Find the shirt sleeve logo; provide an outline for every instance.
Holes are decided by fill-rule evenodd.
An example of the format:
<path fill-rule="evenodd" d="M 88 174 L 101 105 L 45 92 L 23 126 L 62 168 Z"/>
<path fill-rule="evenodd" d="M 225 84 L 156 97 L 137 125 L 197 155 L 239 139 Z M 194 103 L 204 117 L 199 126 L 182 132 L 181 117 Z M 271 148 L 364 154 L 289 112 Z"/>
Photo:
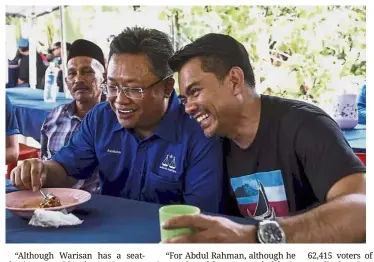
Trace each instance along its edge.
<path fill-rule="evenodd" d="M 176 160 L 174 155 L 168 154 L 161 164 L 160 167 L 160 169 L 163 169 L 171 172 L 176 173 L 175 168 L 176 170 Z"/>

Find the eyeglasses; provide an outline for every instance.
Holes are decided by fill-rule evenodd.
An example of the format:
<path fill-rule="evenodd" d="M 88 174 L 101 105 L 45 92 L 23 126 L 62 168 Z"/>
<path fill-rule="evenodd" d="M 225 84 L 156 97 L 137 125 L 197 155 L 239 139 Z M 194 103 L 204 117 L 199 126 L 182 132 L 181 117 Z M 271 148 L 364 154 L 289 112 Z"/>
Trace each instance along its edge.
<path fill-rule="evenodd" d="M 127 97 L 133 99 L 143 99 L 144 95 L 144 93 L 148 91 L 149 89 L 173 76 L 173 74 L 172 74 L 160 79 L 146 87 L 140 88 L 133 88 L 114 85 L 103 83 L 101 85 L 104 94 L 108 97 L 116 97 L 120 93 L 121 89 Z"/>

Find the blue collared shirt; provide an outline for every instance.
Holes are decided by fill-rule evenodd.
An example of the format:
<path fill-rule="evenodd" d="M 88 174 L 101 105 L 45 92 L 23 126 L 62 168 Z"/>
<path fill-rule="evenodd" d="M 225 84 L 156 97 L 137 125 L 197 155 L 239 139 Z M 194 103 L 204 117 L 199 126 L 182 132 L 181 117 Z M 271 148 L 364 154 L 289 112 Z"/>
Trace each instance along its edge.
<path fill-rule="evenodd" d="M 6 98 L 6 136 L 12 136 L 10 135 L 20 134 L 20 133 L 17 120 L 15 114 L 14 108 L 9 99 L 7 95 Z"/>
<path fill-rule="evenodd" d="M 198 124 L 187 115 L 173 92 L 168 110 L 159 124 L 152 136 L 140 141 L 135 136 L 131 130 L 124 129 L 119 123 L 115 114 L 107 102 L 99 104 L 89 112 L 67 146 L 61 149 L 52 159 L 62 165 L 69 175 L 77 179 L 87 179 L 98 164 L 99 168 L 100 184 L 102 194 L 162 204 L 183 203 L 197 206 L 204 211 L 213 212 L 218 212 L 222 191 L 223 170 L 221 141 L 216 138 L 206 138 Z"/>

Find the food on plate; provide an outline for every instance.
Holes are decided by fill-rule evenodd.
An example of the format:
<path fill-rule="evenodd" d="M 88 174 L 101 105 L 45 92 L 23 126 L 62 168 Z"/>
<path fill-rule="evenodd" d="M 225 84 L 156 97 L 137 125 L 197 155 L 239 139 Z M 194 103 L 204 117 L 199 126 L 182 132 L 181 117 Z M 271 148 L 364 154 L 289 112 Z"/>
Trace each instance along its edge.
<path fill-rule="evenodd" d="M 51 198 L 50 200 L 46 200 L 43 198 L 37 197 L 39 198 L 32 199 L 27 201 L 23 201 L 21 208 L 48 208 L 52 207 L 63 206 L 59 198 L 55 199 Z M 64 201 L 64 205 L 71 204 L 75 203 L 73 202 L 75 201 L 68 201 L 72 203 L 66 203 L 66 201 Z"/>
<path fill-rule="evenodd" d="M 55 196 L 52 197 L 47 199 L 43 199 L 43 201 L 44 202 L 40 203 L 39 207 L 42 208 L 48 208 L 61 206 L 61 203 L 59 198 Z"/>

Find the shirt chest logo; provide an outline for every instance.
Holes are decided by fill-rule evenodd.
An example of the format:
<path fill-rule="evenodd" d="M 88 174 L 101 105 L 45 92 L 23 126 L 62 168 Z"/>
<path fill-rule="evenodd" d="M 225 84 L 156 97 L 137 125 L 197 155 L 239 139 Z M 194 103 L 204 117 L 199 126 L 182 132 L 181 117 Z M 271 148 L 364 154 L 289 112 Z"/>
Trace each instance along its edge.
<path fill-rule="evenodd" d="M 107 149 L 107 153 L 117 154 L 121 154 L 121 151 L 111 149 Z"/>
<path fill-rule="evenodd" d="M 235 194 L 239 208 L 243 216 L 253 218 L 258 220 L 262 220 L 266 218 L 271 218 L 275 215 L 278 217 L 287 216 L 289 212 L 288 202 L 281 170 L 272 170 L 274 171 L 261 172 L 250 174 L 245 174 L 239 177 L 230 178 L 231 185 Z"/>
<path fill-rule="evenodd" d="M 171 172 L 176 173 L 176 161 L 175 156 L 171 155 L 173 154 L 168 154 L 161 164 L 160 167 L 160 169 L 166 170 Z"/>

